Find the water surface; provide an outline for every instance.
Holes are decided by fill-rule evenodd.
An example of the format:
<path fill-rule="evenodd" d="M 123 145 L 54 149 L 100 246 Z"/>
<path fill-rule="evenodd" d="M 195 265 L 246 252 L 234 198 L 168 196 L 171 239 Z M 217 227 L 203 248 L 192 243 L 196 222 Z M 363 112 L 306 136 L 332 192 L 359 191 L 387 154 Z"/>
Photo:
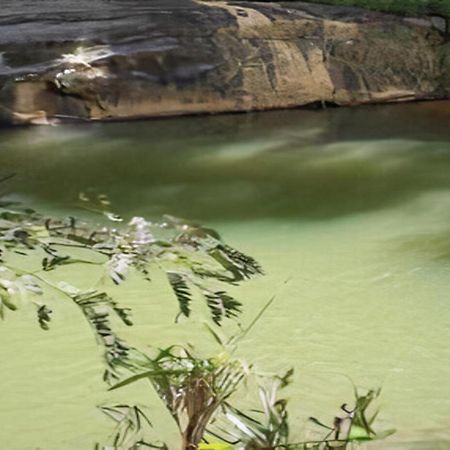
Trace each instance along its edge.
<path fill-rule="evenodd" d="M 331 419 L 341 404 L 352 399 L 352 388 L 348 378 L 364 388 L 383 386 L 378 428 L 397 428 L 397 441 L 444 440 L 450 437 L 450 152 L 449 108 L 448 104 L 418 104 L 318 111 L 289 111 L 258 114 L 184 118 L 131 123 L 0 130 L 0 174 L 17 173 L 8 186 L 10 196 L 51 214 L 89 215 L 77 207 L 78 192 L 88 189 L 108 194 L 116 211 L 124 216 L 141 215 L 155 219 L 166 213 L 194 220 L 217 229 L 227 242 L 255 257 L 268 273 L 233 291 L 246 305 L 242 321 L 247 322 L 274 293 L 278 298 L 240 348 L 240 352 L 263 370 L 279 370 L 295 366 L 295 383 L 289 392 L 295 437 L 302 438 L 307 416 Z M 107 437 L 112 425 L 95 409 L 95 405 L 120 401 L 151 403 L 158 437 L 173 442 L 174 428 L 155 396 L 142 384 L 110 394 L 102 384 L 100 350 L 75 306 L 51 297 L 55 313 L 51 331 L 43 332 L 35 325 L 34 310 L 23 309 L 0 324 L 0 399 L 0 447 L 11 450 L 86 450 Z M 176 342 L 195 342 L 203 349 L 204 336 L 200 311 L 189 321 L 175 326 L 176 302 L 158 275 L 151 287 L 137 281 L 118 289 L 116 296 L 135 309 L 136 327 L 121 331 L 134 345 L 164 345 Z M 94 283 L 98 274 L 72 270 L 68 275 L 81 284 Z"/>

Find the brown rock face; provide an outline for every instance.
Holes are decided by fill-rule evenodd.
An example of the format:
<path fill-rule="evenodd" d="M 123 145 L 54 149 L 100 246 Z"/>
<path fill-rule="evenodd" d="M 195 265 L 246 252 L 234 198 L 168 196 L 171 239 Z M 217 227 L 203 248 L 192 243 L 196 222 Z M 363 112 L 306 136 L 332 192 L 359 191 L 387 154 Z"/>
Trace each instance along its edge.
<path fill-rule="evenodd" d="M 72 118 L 86 120 L 119 119 L 186 114 L 259 110 L 302 106 L 317 102 L 341 105 L 355 105 L 364 103 L 448 98 L 450 90 L 450 47 L 441 33 L 433 27 L 431 19 L 418 21 L 351 8 L 312 5 L 300 2 L 263 3 L 240 1 L 150 0 L 39 0 L 3 0 L 7 4 L 0 11 L 0 114 L 5 121 L 45 123 L 54 119 Z"/>

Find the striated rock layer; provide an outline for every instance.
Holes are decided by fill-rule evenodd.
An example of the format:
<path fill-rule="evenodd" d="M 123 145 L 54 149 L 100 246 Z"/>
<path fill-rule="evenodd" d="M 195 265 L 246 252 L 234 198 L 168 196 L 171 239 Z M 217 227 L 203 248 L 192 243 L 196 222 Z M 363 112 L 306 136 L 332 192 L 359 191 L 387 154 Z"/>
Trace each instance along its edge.
<path fill-rule="evenodd" d="M 433 26 L 433 19 L 417 20 L 370 12 L 355 8 L 315 5 L 299 2 L 264 3 L 240 1 L 149 0 L 3 0 L 0 12 L 0 113 L 4 121 L 46 123 L 59 119 L 104 120 L 200 113 L 232 112 L 294 107 L 317 103 L 343 105 L 448 98 L 450 90 L 450 47 L 445 36 Z"/>

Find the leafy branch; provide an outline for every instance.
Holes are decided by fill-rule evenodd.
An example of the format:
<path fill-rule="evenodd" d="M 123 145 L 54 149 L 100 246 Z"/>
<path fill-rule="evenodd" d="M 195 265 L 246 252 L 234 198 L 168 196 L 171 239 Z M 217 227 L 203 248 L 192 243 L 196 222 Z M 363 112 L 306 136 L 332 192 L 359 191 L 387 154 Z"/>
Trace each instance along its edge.
<path fill-rule="evenodd" d="M 169 216 L 159 223 L 150 222 L 140 217 L 133 217 L 127 225 L 97 227 L 72 217 L 58 218 L 44 216 L 31 209 L 12 202 L 1 202 L 0 207 L 0 317 L 4 318 L 6 309 L 15 311 L 19 308 L 18 298 L 26 298 L 26 294 L 41 297 L 46 289 L 52 289 L 72 300 L 92 327 L 98 341 L 104 347 L 107 366 L 105 377 L 110 383 L 117 379 L 117 367 L 134 368 L 129 358 L 130 351 L 139 353 L 116 334 L 110 320 L 110 314 L 114 312 L 127 327 L 132 325 L 129 309 L 119 305 L 108 292 L 95 289 L 81 289 L 68 285 L 63 278 L 54 284 L 44 274 L 51 271 L 57 276 L 58 268 L 75 264 L 87 266 L 92 265 L 102 268 L 105 275 L 116 285 L 125 282 L 132 271 L 147 281 L 151 281 L 150 272 L 155 269 L 165 272 L 172 290 L 178 302 L 179 316 L 190 317 L 194 287 L 205 300 L 213 321 L 219 326 L 224 318 L 235 318 L 240 311 L 241 304 L 217 284 L 235 284 L 263 272 L 256 261 L 223 243 L 214 231 Z M 49 330 L 52 310 L 46 305 L 34 300 L 37 310 L 38 324 L 45 330 Z M 14 254 L 42 261 L 38 270 L 30 271 L 14 266 L 12 262 Z M 80 257 L 80 249 L 85 256 Z"/>
<path fill-rule="evenodd" d="M 140 406 L 131 406 L 120 404 L 111 406 L 103 406 L 99 407 L 102 412 L 116 422 L 116 430 L 112 440 L 113 448 L 126 448 L 129 450 L 135 450 L 145 448 L 151 448 L 163 450 L 168 450 L 164 444 L 157 445 L 147 442 L 145 438 L 146 430 L 153 426 L 146 414 Z M 100 450 L 100 446 L 98 443 L 94 449 Z"/>

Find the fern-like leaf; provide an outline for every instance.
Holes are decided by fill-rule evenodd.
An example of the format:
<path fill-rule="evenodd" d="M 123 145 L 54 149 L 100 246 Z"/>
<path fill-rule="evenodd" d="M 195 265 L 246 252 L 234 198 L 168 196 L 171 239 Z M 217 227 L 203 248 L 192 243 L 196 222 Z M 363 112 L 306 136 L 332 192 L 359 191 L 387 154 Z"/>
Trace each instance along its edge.
<path fill-rule="evenodd" d="M 180 272 L 168 271 L 167 275 L 169 282 L 178 301 L 180 310 L 180 314 L 184 315 L 185 317 L 189 317 L 191 309 L 190 308 L 190 304 L 192 299 L 192 295 L 186 280 L 185 276 Z"/>
<path fill-rule="evenodd" d="M 263 274 L 262 268 L 255 259 L 225 244 L 221 243 L 208 252 L 211 256 L 233 275 L 235 282 L 247 279 L 258 274 Z"/>
<path fill-rule="evenodd" d="M 221 325 L 222 320 L 224 317 L 229 318 L 235 317 L 241 312 L 241 308 L 242 304 L 238 301 L 229 295 L 224 291 L 204 291 L 203 294 L 207 302 L 207 305 L 210 310 L 213 320 L 217 325 Z"/>
<path fill-rule="evenodd" d="M 126 342 L 119 338 L 113 330 L 110 321 L 110 310 L 114 311 L 126 325 L 133 325 L 127 308 L 119 307 L 115 301 L 105 293 L 92 290 L 90 291 L 80 291 L 66 288 L 65 291 L 73 300 L 81 310 L 83 314 L 93 329 L 100 344 L 104 347 L 105 351 L 104 355 L 107 366 L 104 376 L 105 381 L 111 383 L 118 378 L 116 371 L 117 366 L 125 367 L 129 366 L 128 359 L 131 348 Z"/>
<path fill-rule="evenodd" d="M 48 330 L 49 328 L 49 323 L 51 319 L 52 310 L 50 309 L 45 305 L 38 305 L 37 314 L 38 318 L 38 322 L 40 326 L 43 330 Z"/>

